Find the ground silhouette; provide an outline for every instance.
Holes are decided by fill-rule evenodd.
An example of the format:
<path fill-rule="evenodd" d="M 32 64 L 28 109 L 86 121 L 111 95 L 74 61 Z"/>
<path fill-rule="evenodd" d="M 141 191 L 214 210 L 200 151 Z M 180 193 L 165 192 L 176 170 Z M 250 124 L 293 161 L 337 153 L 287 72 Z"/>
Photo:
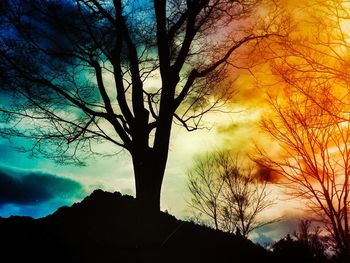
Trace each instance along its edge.
<path fill-rule="evenodd" d="M 38 219 L 14 216 L 0 219 L 0 231 L 1 259 L 6 258 L 10 262 L 127 262 L 271 262 L 270 253 L 245 238 L 215 230 L 189 222 L 178 220 L 173 216 L 163 212 L 152 216 L 142 214 L 134 198 L 117 192 L 112 193 L 96 190 L 79 203 L 75 203 L 70 207 L 61 207 L 51 215 Z"/>

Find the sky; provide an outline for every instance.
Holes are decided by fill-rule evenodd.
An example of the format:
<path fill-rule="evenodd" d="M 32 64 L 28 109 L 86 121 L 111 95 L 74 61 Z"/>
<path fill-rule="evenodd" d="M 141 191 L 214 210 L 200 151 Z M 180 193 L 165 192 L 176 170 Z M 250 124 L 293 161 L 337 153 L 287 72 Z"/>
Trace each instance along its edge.
<path fill-rule="evenodd" d="M 119 191 L 124 194 L 134 195 L 134 180 L 130 157 L 127 152 L 122 152 L 115 156 L 106 158 L 97 157 L 87 161 L 85 166 L 59 165 L 49 160 L 42 158 L 31 158 L 28 154 L 17 151 L 16 148 L 29 143 L 23 139 L 0 139 L 0 216 L 7 217 L 12 215 L 31 216 L 37 218 L 51 214 L 61 206 L 70 205 L 81 200 L 95 189 L 102 189 L 108 191 Z M 191 168 L 195 157 L 213 150 L 222 149 L 231 150 L 244 154 L 253 152 L 254 143 L 270 144 L 271 149 L 274 145 L 259 131 L 259 121 L 266 113 L 266 89 L 262 88 L 261 82 L 257 83 L 256 78 L 266 77 L 270 73 L 265 71 L 265 66 L 256 69 L 254 76 L 247 72 L 242 71 L 239 78 L 235 81 L 232 88 L 239 91 L 229 104 L 231 113 L 210 113 L 204 119 L 209 129 L 198 130 L 190 133 L 175 124 L 172 131 L 168 161 L 162 189 L 161 209 L 166 210 L 180 218 L 191 216 L 191 212 L 186 202 L 190 198 L 186 182 L 187 173 Z M 289 199 L 277 185 L 269 185 L 270 189 L 276 200 L 276 204 L 266 212 L 266 216 L 284 218 L 280 222 L 262 228 L 254 232 L 250 238 L 262 244 L 274 241 L 295 230 L 297 223 L 297 219 L 303 216 L 300 210 L 301 203 Z M 302 1 L 284 1 L 280 2 L 291 11 Z M 295 16 L 303 17 L 301 13 L 291 13 Z"/>

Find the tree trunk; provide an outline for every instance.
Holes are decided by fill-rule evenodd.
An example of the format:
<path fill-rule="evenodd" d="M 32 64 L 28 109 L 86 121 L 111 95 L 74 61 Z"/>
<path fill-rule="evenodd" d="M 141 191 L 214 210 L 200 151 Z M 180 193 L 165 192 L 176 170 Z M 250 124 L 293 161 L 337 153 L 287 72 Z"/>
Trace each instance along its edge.
<path fill-rule="evenodd" d="M 132 156 L 135 180 L 136 192 L 136 198 L 141 208 L 142 212 L 149 214 L 160 212 L 160 204 L 161 188 L 167 161 L 169 148 L 170 134 L 172 123 L 172 118 L 173 112 L 166 108 L 164 108 L 157 121 L 158 123 L 155 134 L 153 147 L 149 147 L 149 135 L 147 131 L 148 116 L 147 114 L 143 120 L 144 122 L 140 121 L 135 129 L 133 139 L 133 148 L 130 152 Z"/>
<path fill-rule="evenodd" d="M 139 204 L 140 208 L 144 212 L 148 214 L 156 213 L 160 211 L 160 201 L 161 189 L 166 163 L 166 158 L 162 156 L 157 157 L 151 149 L 150 149 L 143 154 L 139 153 L 132 154 L 134 171 L 136 191 L 136 198 Z"/>
<path fill-rule="evenodd" d="M 160 200 L 162 181 L 163 180 L 166 162 L 166 156 L 157 156 L 152 148 L 147 147 L 148 150 L 132 152 L 132 157 L 134 170 L 136 193 L 137 208 L 138 218 L 136 219 L 137 223 L 135 227 L 137 235 L 136 238 L 137 242 L 142 246 L 146 244 L 159 244 L 160 240 L 158 228 L 159 228 L 160 218 Z"/>

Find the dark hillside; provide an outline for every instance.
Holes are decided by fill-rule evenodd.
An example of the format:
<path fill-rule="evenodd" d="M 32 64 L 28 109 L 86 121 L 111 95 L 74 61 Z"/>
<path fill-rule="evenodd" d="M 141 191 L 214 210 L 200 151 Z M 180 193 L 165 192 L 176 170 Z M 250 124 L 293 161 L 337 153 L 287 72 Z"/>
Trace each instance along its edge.
<path fill-rule="evenodd" d="M 62 207 L 53 214 L 41 219 L 34 219 L 26 217 L 12 217 L 0 220 L 0 226 L 1 258 L 6 258 L 10 262 L 163 262 L 268 262 L 268 253 L 264 250 L 246 239 L 180 220 L 168 214 L 161 212 L 157 216 L 146 217 L 140 213 L 134 198 L 116 193 L 110 193 L 100 190 L 96 190 L 81 202 L 69 207 Z"/>

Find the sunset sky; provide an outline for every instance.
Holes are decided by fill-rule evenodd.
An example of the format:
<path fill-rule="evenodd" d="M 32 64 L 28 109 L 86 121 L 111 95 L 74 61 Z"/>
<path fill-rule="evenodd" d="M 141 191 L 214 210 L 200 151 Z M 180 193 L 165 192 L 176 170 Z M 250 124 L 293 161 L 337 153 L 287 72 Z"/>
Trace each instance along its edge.
<path fill-rule="evenodd" d="M 238 91 L 227 106 L 230 113 L 210 113 L 205 117 L 204 122 L 207 129 L 190 132 L 176 125 L 173 126 L 169 157 L 162 190 L 161 208 L 180 218 L 190 217 L 191 213 L 186 202 L 189 197 L 186 181 L 187 173 L 192 166 L 194 158 L 211 151 L 223 149 L 232 151 L 244 157 L 248 154 L 254 154 L 254 144 L 260 144 L 271 152 L 276 151 L 275 144 L 260 130 L 259 126 L 261 119 L 269 114 L 269 109 L 266 102 L 267 94 L 277 94 L 279 89 L 283 89 L 283 84 L 279 83 L 280 79 L 272 77 L 269 65 L 265 63 L 252 68 L 250 72 L 241 69 L 239 77 L 233 84 L 232 89 Z M 37 217 L 45 216 L 53 212 L 60 206 L 69 205 L 81 200 L 94 190 L 99 188 L 109 191 L 119 191 L 124 194 L 134 195 L 134 181 L 131 160 L 129 155 L 125 150 L 115 156 L 107 158 L 96 157 L 87 161 L 85 166 L 57 165 L 52 161 L 41 158 L 31 158 L 28 154 L 19 152 L 14 148 L 29 144 L 25 139 L 0 139 L 1 152 L 0 157 L 0 188 L 5 194 L 0 200 L 0 216 L 5 217 L 12 215 L 19 215 Z M 276 202 L 264 215 L 275 218 L 283 217 L 282 221 L 274 225 L 268 226 L 255 232 L 252 236 L 253 239 L 262 243 L 268 241 L 276 240 L 295 229 L 297 218 L 302 216 L 300 201 L 290 200 L 277 185 L 271 183 L 269 187 Z M 298 36 L 306 37 L 315 33 L 316 27 L 310 21 L 318 19 L 315 7 L 319 7 L 323 1 L 303 1 L 281 0 L 280 3 L 297 23 L 293 37 Z M 346 19 L 340 21 L 345 36 L 350 33 L 350 24 Z M 337 46 L 341 50 L 347 51 L 348 46 Z M 1 104 L 7 98 L 4 94 L 1 98 Z M 331 15 L 324 20 L 335 18 Z M 234 71 L 231 75 L 236 75 L 238 71 Z"/>

